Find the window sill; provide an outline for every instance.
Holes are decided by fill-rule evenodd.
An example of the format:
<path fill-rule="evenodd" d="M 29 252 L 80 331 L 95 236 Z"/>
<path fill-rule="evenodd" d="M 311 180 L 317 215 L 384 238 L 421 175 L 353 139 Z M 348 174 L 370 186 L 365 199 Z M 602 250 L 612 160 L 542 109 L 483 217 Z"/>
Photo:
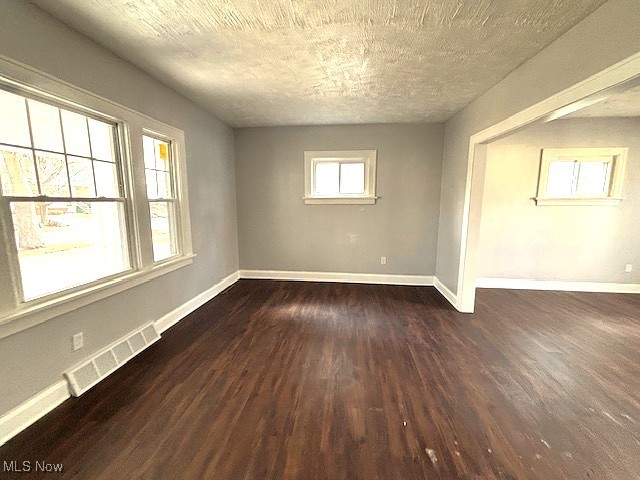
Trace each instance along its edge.
<path fill-rule="evenodd" d="M 619 197 L 597 198 L 546 198 L 536 197 L 534 199 L 537 206 L 617 206 L 622 202 L 623 198 Z"/>
<path fill-rule="evenodd" d="M 133 272 L 128 272 L 118 277 L 110 279 L 101 283 L 91 285 L 86 288 L 66 294 L 62 293 L 56 297 L 36 304 L 30 303 L 18 310 L 11 312 L 7 315 L 0 317 L 0 339 L 4 338 L 42 323 L 48 320 L 145 283 L 153 279 L 193 263 L 194 254 L 188 254 L 170 260 L 146 269 Z"/>
<path fill-rule="evenodd" d="M 305 204 L 370 204 L 375 204 L 378 197 L 362 197 L 303 197 Z"/>

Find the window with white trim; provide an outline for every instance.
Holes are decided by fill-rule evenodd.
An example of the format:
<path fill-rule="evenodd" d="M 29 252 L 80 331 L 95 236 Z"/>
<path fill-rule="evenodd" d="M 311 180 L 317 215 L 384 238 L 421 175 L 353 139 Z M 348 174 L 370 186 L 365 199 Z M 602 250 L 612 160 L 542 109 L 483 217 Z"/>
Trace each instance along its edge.
<path fill-rule="evenodd" d="M 139 284 L 192 262 L 192 253 L 188 204 L 183 132 L 126 108 L 17 66 L 7 64 L 0 59 L 0 69 L 10 70 L 14 78 L 23 78 L 51 87 L 47 93 L 5 77 L 0 77 L 0 241 L 0 338 L 86 304 Z"/>
<path fill-rule="evenodd" d="M 19 293 L 25 302 L 129 270 L 131 266 L 128 247 L 125 207 L 126 195 L 122 183 L 118 134 L 114 123 L 0 90 L 0 175 L 3 201 L 10 210 L 17 257 L 17 267 L 20 280 Z"/>
<path fill-rule="evenodd" d="M 561 148 L 559 149 L 543 149 L 542 156 L 537 196 L 535 200 L 538 205 L 615 205 L 620 203 L 622 199 L 622 191 L 628 148 Z"/>
<path fill-rule="evenodd" d="M 374 204 L 376 199 L 376 166 L 377 154 L 376 150 L 356 150 L 352 151 L 304 151 L 305 193 L 304 201 L 308 204 Z"/>
<path fill-rule="evenodd" d="M 161 261 L 178 254 L 176 226 L 176 200 L 174 195 L 172 159 L 172 146 L 170 141 L 148 135 L 143 135 L 143 146 L 145 169 L 145 175 L 151 223 L 153 254 L 155 263 Z"/>

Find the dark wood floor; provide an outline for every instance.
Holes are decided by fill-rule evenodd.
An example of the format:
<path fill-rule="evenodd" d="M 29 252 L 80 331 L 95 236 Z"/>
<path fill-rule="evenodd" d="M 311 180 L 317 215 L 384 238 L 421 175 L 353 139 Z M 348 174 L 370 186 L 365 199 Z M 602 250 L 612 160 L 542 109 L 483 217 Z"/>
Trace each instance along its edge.
<path fill-rule="evenodd" d="M 243 280 L 165 333 L 163 339 L 79 399 L 71 399 L 0 449 L 0 460 L 37 460 L 64 464 L 64 476 L 85 479 L 381 479 L 640 479 L 640 295 L 480 290 L 476 315 L 457 314 L 433 288 L 257 281 Z"/>

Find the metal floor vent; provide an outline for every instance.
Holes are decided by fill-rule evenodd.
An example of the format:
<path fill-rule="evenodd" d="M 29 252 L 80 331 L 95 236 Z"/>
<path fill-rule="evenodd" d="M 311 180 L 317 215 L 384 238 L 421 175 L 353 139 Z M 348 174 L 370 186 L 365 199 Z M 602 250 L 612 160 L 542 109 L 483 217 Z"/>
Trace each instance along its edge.
<path fill-rule="evenodd" d="M 143 350 L 161 338 L 154 325 L 150 323 L 133 332 L 97 353 L 92 357 L 64 374 L 70 385 L 73 395 L 78 397 Z"/>

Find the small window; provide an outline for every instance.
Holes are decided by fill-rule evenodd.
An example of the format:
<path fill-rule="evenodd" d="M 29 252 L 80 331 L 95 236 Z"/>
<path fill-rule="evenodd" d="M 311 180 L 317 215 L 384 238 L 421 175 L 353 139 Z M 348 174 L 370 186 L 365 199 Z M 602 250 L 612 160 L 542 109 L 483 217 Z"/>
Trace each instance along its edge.
<path fill-rule="evenodd" d="M 376 199 L 375 192 L 376 150 L 367 150 L 363 151 L 305 151 L 305 204 L 374 204 Z"/>
<path fill-rule="evenodd" d="M 0 208 L 5 208 L 10 218 L 15 246 L 20 301 L 25 302 L 83 285 L 129 270 L 131 266 L 129 252 L 125 203 L 127 199 L 122 184 L 118 132 L 116 125 L 107 120 L 93 118 L 0 89 Z"/>
<path fill-rule="evenodd" d="M 615 205 L 620 203 L 622 199 L 622 189 L 627 153 L 627 148 L 573 148 L 571 149 L 543 149 L 538 189 L 536 200 L 537 205 Z"/>
<path fill-rule="evenodd" d="M 178 254 L 176 219 L 176 198 L 174 192 L 172 157 L 172 146 L 170 141 L 147 135 L 143 135 L 143 145 L 146 183 L 149 204 L 154 262 L 158 262 L 174 256 Z"/>

